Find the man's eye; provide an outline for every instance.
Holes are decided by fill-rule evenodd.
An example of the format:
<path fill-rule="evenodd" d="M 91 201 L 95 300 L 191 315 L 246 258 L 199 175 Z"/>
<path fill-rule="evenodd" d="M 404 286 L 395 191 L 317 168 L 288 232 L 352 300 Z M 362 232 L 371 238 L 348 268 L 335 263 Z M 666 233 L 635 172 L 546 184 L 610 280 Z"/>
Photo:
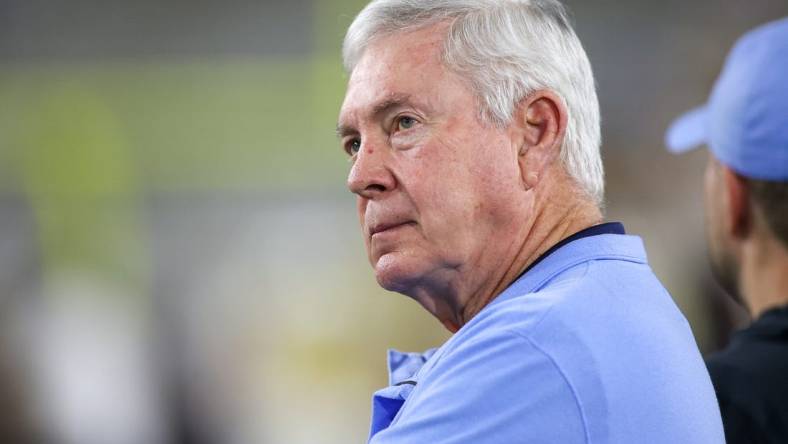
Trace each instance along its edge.
<path fill-rule="evenodd" d="M 349 141 L 345 146 L 345 150 L 348 154 L 352 156 L 356 154 L 357 154 L 360 149 L 360 140 L 356 139 Z"/>
<path fill-rule="evenodd" d="M 411 128 L 416 124 L 416 120 L 413 118 L 407 116 L 403 116 L 397 119 L 397 129 L 400 130 L 406 130 Z"/>

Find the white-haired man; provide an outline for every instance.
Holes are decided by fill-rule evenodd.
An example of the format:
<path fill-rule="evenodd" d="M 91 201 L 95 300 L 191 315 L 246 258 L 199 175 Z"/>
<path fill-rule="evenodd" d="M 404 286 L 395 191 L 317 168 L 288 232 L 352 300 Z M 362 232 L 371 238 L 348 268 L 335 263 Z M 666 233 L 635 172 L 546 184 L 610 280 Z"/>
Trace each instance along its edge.
<path fill-rule="evenodd" d="M 344 42 L 344 62 L 350 77 L 337 128 L 343 148 L 353 158 L 347 185 L 357 196 L 359 217 L 369 258 L 380 286 L 413 297 L 455 334 L 441 348 L 422 354 L 389 353 L 390 385 L 374 394 L 370 443 L 720 443 L 724 437 L 712 386 L 687 322 L 651 272 L 640 239 L 625 235 L 621 223 L 602 223 L 603 177 L 599 149 L 599 112 L 590 63 L 557 0 L 506 1 L 386 0 L 371 2 L 351 24 Z"/>

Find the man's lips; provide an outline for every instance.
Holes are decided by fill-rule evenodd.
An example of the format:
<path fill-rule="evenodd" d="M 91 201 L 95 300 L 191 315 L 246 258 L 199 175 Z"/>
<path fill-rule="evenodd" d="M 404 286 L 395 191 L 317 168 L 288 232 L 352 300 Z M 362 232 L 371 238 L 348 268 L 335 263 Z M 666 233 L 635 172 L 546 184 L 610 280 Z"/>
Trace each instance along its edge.
<path fill-rule="evenodd" d="M 400 222 L 395 222 L 379 223 L 372 226 L 369 231 L 370 233 L 370 238 L 376 234 L 382 233 L 386 231 L 394 229 L 402 226 L 414 224 L 414 221 L 402 221 Z"/>

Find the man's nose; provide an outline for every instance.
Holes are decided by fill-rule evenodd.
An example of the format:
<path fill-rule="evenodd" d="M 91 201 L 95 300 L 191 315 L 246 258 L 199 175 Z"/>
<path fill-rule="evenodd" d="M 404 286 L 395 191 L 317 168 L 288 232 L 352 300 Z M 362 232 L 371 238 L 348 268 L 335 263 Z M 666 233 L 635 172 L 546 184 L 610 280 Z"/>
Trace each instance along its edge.
<path fill-rule="evenodd" d="M 396 185 L 396 181 L 390 169 L 389 160 L 389 154 L 385 151 L 385 147 L 381 147 L 369 141 L 364 143 L 357 154 L 348 177 L 348 186 L 351 192 L 368 199 L 374 199 L 393 189 Z"/>

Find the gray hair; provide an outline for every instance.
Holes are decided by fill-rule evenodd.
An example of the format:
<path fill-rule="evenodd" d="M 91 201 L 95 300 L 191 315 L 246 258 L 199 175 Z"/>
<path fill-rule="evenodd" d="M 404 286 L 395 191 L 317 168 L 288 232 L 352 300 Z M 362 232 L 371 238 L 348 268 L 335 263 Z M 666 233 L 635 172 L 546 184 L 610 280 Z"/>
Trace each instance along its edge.
<path fill-rule="evenodd" d="M 344 67 L 350 74 L 373 39 L 401 32 L 415 30 L 446 21 L 450 22 L 444 46 L 443 61 L 447 67 L 470 81 L 481 102 L 481 116 L 487 121 L 504 127 L 510 123 L 516 106 L 525 97 L 538 89 L 549 89 L 562 98 L 568 113 L 566 136 L 561 151 L 561 159 L 568 173 L 601 208 L 604 194 L 603 168 L 600 153 L 600 114 L 591 65 L 583 48 L 569 21 L 565 8 L 558 0 L 374 0 L 361 11 L 348 29 L 343 46 Z"/>

